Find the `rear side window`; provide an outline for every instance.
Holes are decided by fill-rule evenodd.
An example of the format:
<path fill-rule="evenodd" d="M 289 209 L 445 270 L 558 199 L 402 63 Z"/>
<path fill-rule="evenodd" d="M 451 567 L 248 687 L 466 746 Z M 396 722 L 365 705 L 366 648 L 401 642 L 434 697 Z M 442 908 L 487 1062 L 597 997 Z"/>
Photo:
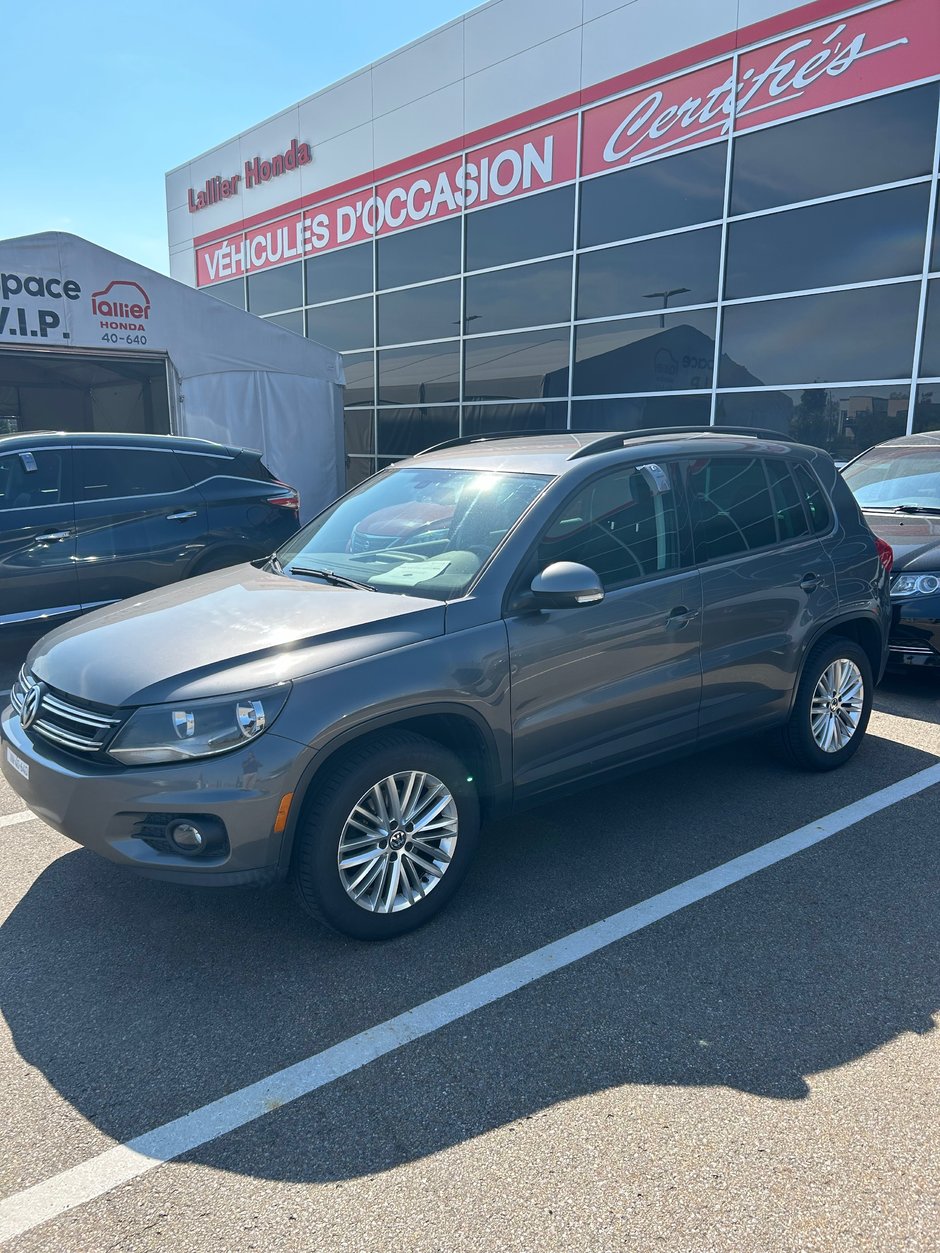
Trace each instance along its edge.
<path fill-rule="evenodd" d="M 828 532 L 832 525 L 832 517 L 829 505 L 823 490 L 815 478 L 803 464 L 795 464 L 794 470 L 801 494 L 805 501 L 813 533 L 820 534 Z"/>
<path fill-rule="evenodd" d="M 67 461 L 69 449 L 48 449 L 15 453 L 0 457 L 0 511 L 56 504 L 68 501 L 67 478 Z"/>
<path fill-rule="evenodd" d="M 688 482 L 693 506 L 696 552 L 698 560 L 716 560 L 766 547 L 777 542 L 775 511 L 762 461 L 758 458 L 714 457 L 697 459 L 691 463 Z"/>
<path fill-rule="evenodd" d="M 102 447 L 77 448 L 75 452 L 76 501 L 104 500 L 178 492 L 190 486 L 173 451 Z"/>
<path fill-rule="evenodd" d="M 809 536 L 810 530 L 797 487 L 787 463 L 782 461 L 768 460 L 765 464 L 770 482 L 779 538 L 783 542 Z"/>

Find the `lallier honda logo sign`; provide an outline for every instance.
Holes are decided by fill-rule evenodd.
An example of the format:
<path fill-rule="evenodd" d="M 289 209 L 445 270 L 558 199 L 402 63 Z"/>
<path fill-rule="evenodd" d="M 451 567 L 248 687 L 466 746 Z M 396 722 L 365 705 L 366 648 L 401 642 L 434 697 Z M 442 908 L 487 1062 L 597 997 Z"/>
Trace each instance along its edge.
<path fill-rule="evenodd" d="M 89 285 L 69 276 L 12 271 L 0 273 L 0 343 L 21 344 L 51 343 L 80 344 L 85 347 L 101 344 L 120 347 L 145 347 L 148 343 L 152 300 L 139 282 L 117 277 Z"/>
<path fill-rule="evenodd" d="M 591 175 L 662 156 L 776 120 L 788 118 L 923 79 L 940 72 L 940 0 L 892 0 L 886 4 L 785 37 L 605 102 L 583 112 L 581 174 Z M 346 196 L 310 204 L 301 211 L 197 248 L 197 281 L 200 287 L 469 209 L 572 180 L 577 172 L 577 117 L 570 116 L 531 131 Z"/>

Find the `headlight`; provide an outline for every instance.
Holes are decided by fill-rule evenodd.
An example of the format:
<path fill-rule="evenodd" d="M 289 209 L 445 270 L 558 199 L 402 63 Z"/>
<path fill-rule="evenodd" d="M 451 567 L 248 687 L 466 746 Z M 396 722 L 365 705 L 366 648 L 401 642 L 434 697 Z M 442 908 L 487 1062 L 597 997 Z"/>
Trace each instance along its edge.
<path fill-rule="evenodd" d="M 896 576 L 891 588 L 891 596 L 901 598 L 922 595 L 931 595 L 940 591 L 940 575 L 929 573 L 931 574 L 900 574 Z"/>
<path fill-rule="evenodd" d="M 284 683 L 277 686 L 244 694 L 138 708 L 118 734 L 108 751 L 110 755 L 125 764 L 149 764 L 193 759 L 225 753 L 254 739 L 270 727 L 283 708 L 290 690 L 290 683 Z"/>

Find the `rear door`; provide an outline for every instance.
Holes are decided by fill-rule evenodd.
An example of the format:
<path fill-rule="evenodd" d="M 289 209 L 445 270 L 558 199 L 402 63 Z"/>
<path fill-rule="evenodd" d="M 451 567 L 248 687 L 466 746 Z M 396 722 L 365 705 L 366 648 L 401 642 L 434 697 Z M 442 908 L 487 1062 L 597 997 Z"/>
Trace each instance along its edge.
<path fill-rule="evenodd" d="M 0 456 L 0 626 L 63 618 L 80 611 L 75 568 L 75 529 L 71 485 L 71 448 L 64 446 L 12 452 Z"/>
<path fill-rule="evenodd" d="M 75 444 L 74 452 L 76 559 L 80 597 L 85 610 L 170 583 L 184 576 L 196 555 L 202 550 L 207 524 L 205 503 L 182 469 L 172 448 L 160 449 L 125 446 Z"/>
<path fill-rule="evenodd" d="M 788 708 L 806 639 L 814 633 L 818 623 L 832 616 L 837 600 L 832 563 L 812 528 L 791 468 L 784 459 L 723 455 L 701 457 L 689 463 L 687 480 L 703 594 L 702 645 L 703 680 L 700 733 L 704 737 L 778 719 Z"/>

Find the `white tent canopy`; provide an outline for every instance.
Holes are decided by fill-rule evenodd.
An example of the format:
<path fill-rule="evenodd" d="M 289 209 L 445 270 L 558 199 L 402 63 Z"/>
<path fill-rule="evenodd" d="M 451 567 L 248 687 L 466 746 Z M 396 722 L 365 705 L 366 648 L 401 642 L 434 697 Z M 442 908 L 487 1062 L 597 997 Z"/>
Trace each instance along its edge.
<path fill-rule="evenodd" d="M 51 232 L 0 241 L 0 353 L 28 354 L 31 368 L 50 354 L 105 357 L 115 363 L 157 358 L 168 364 L 170 426 L 174 432 L 260 449 L 271 472 L 300 489 L 303 517 L 307 519 L 339 494 L 343 480 L 342 361 L 339 354 L 70 234 Z"/>

